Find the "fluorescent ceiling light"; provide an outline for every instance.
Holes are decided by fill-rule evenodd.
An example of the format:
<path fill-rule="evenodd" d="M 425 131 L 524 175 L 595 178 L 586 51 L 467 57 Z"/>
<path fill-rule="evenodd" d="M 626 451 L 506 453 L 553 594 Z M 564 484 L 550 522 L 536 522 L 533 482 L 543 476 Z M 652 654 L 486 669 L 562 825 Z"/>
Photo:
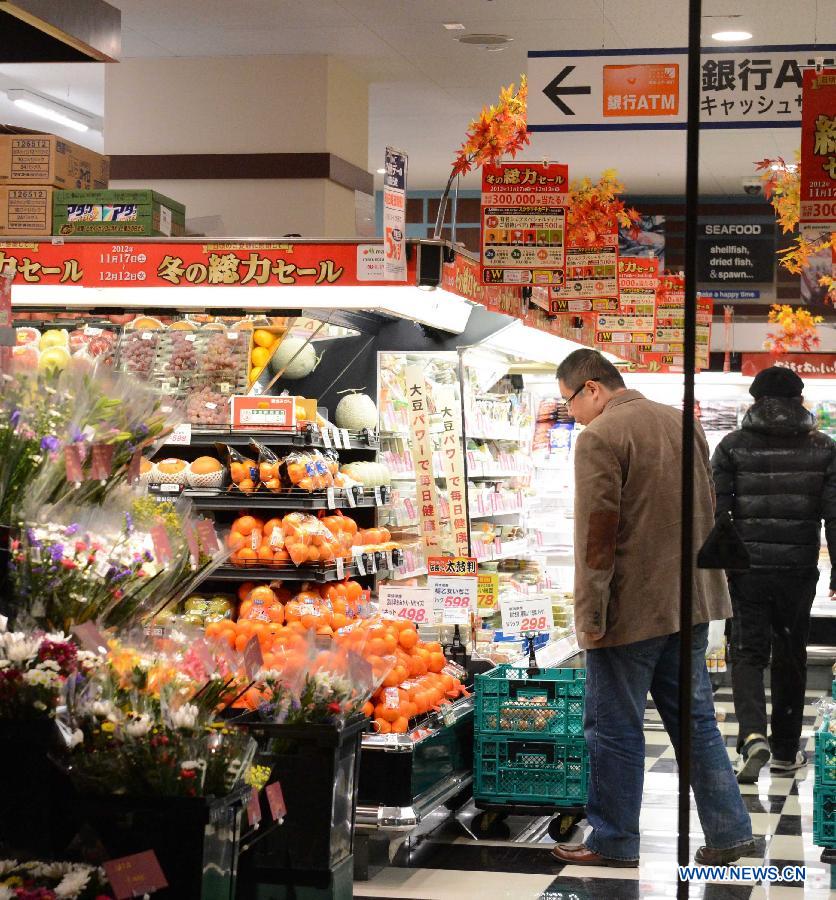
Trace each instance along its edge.
<path fill-rule="evenodd" d="M 712 33 L 712 39 L 723 42 L 739 42 L 751 39 L 753 36 L 751 32 L 740 30 L 723 30 Z"/>
<path fill-rule="evenodd" d="M 451 31 L 458 30 L 465 30 L 465 25 L 461 23 L 453 22 L 449 22 L 447 23 L 443 23 L 443 27 L 447 30 Z"/>
<path fill-rule="evenodd" d="M 379 168 L 375 170 L 377 174 L 385 174 L 386 171 L 385 168 Z"/>
<path fill-rule="evenodd" d="M 79 132 L 87 132 L 95 123 L 93 117 L 78 110 L 24 89 L 10 89 L 5 92 L 9 99 L 18 107 L 41 117 Z"/>

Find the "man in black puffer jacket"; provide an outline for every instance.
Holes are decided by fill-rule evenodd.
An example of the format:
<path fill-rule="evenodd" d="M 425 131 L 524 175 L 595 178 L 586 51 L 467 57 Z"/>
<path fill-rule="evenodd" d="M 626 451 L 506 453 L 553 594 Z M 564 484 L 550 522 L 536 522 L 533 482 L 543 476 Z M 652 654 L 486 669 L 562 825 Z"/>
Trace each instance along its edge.
<path fill-rule="evenodd" d="M 791 773 L 806 764 L 806 756 L 799 748 L 806 683 L 807 644 L 811 609 L 817 588 L 822 519 L 825 523 L 828 548 L 834 564 L 830 585 L 832 598 L 836 587 L 836 442 L 816 429 L 816 419 L 802 404 L 803 382 L 793 371 L 775 366 L 759 372 L 749 389 L 756 402 L 745 415 L 741 428 L 724 438 L 711 458 L 719 513 L 730 510 L 751 558 L 751 569 L 728 574 L 734 616 L 731 628 L 732 685 L 739 728 L 737 748 L 742 757 L 737 781 L 754 784 L 762 767 L 771 758 L 772 773 Z M 766 740 L 767 722 L 763 671 L 771 663 L 772 706 L 770 743 Z"/>

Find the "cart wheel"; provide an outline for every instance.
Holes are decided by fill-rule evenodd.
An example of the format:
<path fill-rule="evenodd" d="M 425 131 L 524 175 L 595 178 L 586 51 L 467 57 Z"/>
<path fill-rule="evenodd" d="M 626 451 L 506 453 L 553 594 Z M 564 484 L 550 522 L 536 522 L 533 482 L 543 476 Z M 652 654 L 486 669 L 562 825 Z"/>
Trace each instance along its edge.
<path fill-rule="evenodd" d="M 472 796 L 472 788 L 468 786 L 453 797 L 444 802 L 444 807 L 451 812 L 455 812 L 458 810 L 468 802 Z"/>
<path fill-rule="evenodd" d="M 473 832 L 477 837 L 488 838 L 497 838 L 504 839 L 510 837 L 510 829 L 505 821 L 506 814 L 488 811 L 484 811 L 477 815 L 472 822 L 472 828 Z"/>
<path fill-rule="evenodd" d="M 569 835 L 576 825 L 584 817 L 576 813 L 567 813 L 553 817 L 548 826 L 548 833 L 551 838 L 556 841 L 560 841 L 564 839 Z"/>

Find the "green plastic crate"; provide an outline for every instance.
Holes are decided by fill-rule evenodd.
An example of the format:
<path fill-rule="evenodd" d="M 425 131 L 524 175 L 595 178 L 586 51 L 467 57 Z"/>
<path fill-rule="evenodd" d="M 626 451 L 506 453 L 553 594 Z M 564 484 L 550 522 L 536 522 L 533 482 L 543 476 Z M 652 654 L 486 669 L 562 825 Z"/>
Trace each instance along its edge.
<path fill-rule="evenodd" d="M 510 740 L 503 736 L 481 736 L 476 739 L 474 749 L 474 800 L 498 804 L 532 804 L 555 805 L 582 804 L 586 802 L 589 776 L 589 759 L 585 740 L 579 739 L 558 742 L 550 741 Z"/>
<path fill-rule="evenodd" d="M 831 785 L 836 787 L 836 736 L 828 731 L 829 719 L 825 718 L 822 729 L 815 733 L 815 778 L 817 783 L 826 786 Z"/>
<path fill-rule="evenodd" d="M 478 735 L 501 735 L 506 737 L 575 739 L 583 736 L 584 697 L 586 673 L 584 669 L 545 669 L 535 677 L 528 677 L 526 668 L 501 665 L 487 673 L 476 676 L 475 701 L 475 728 Z"/>
<path fill-rule="evenodd" d="M 829 788 L 816 782 L 813 793 L 814 801 L 813 832 L 813 843 L 818 846 L 829 848 L 836 848 L 836 787 Z"/>

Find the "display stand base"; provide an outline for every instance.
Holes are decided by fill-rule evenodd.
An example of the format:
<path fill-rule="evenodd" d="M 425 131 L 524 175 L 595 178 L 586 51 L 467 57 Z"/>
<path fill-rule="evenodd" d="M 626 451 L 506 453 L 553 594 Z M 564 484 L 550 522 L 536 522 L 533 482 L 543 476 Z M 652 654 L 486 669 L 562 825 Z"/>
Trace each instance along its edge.
<path fill-rule="evenodd" d="M 351 900 L 353 893 L 353 881 L 354 861 L 353 856 L 349 856 L 332 869 L 324 871 L 297 871 L 260 869 L 252 873 L 258 880 L 253 883 L 242 871 L 239 881 L 238 900 Z"/>

